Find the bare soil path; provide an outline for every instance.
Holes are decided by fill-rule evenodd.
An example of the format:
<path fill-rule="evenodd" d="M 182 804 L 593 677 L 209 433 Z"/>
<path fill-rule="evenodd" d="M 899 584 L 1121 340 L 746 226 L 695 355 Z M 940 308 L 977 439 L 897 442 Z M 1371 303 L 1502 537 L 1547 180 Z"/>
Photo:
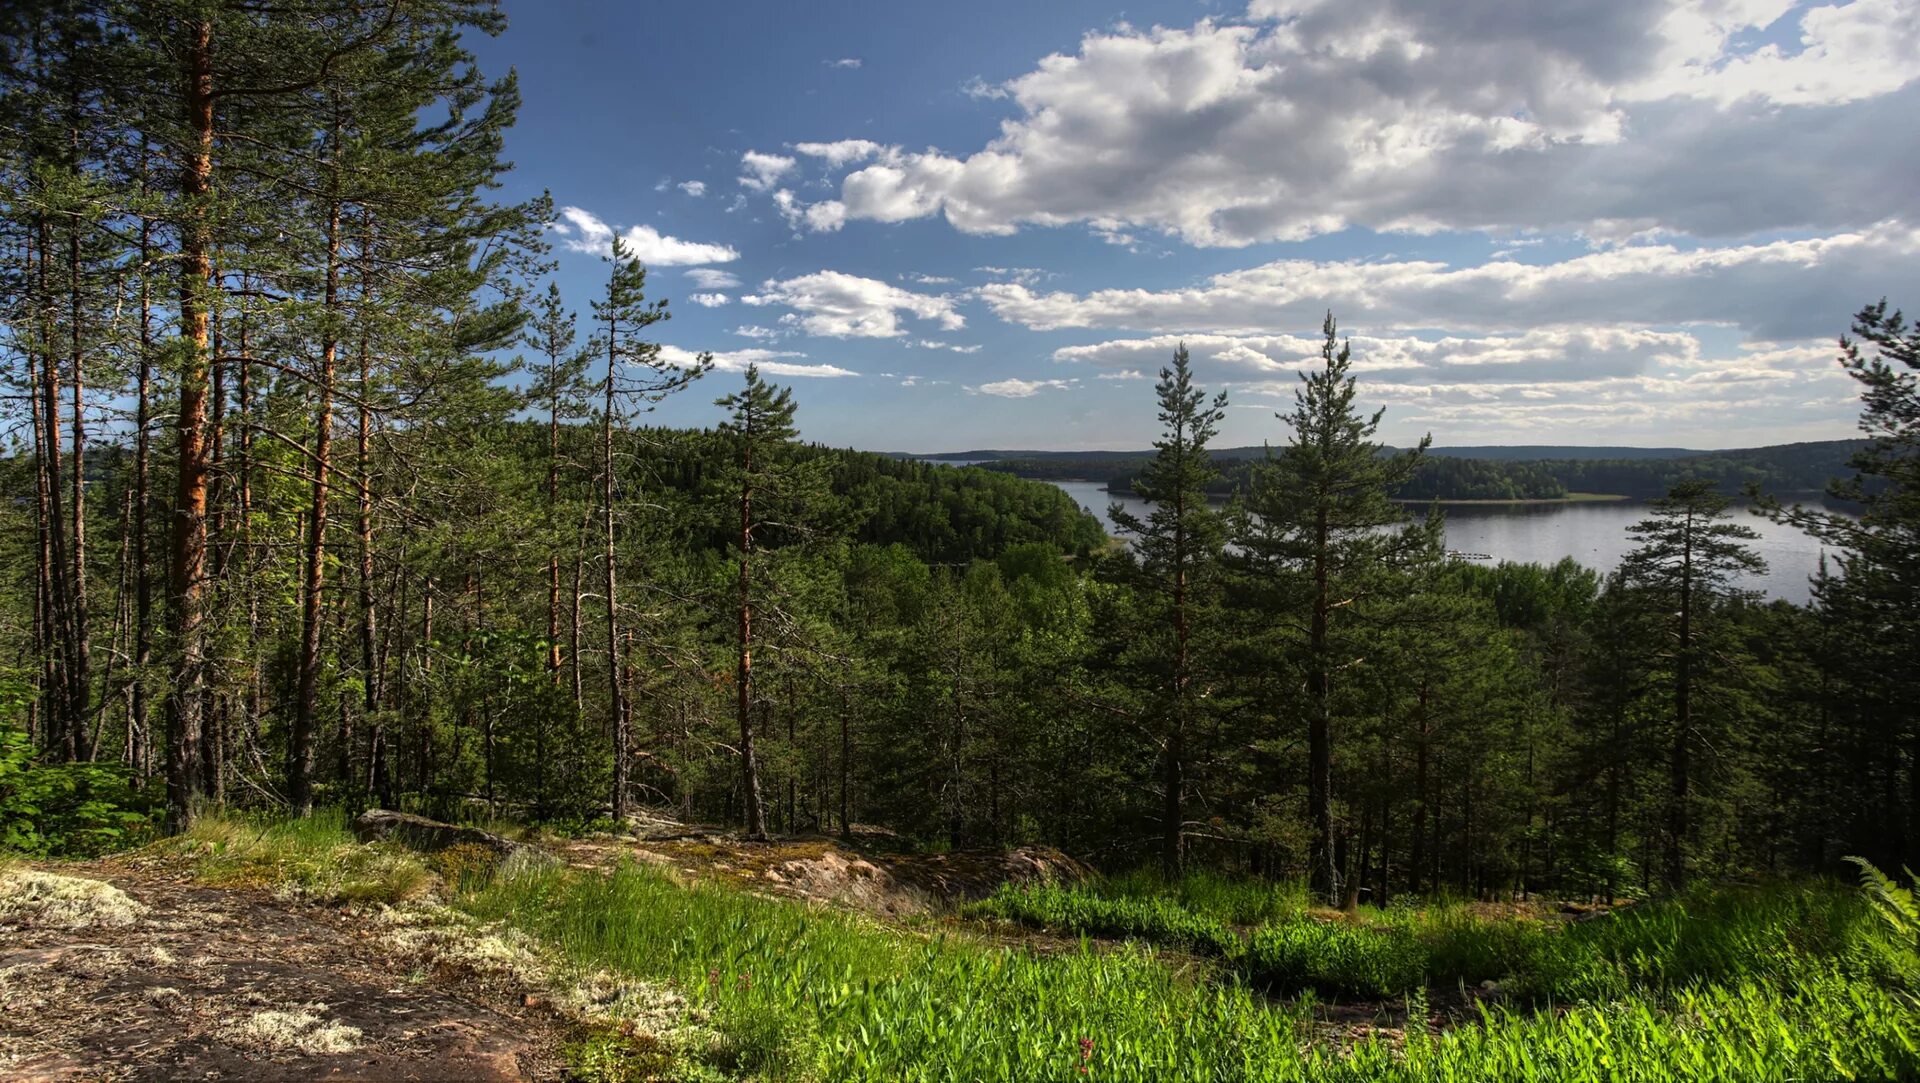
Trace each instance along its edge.
<path fill-rule="evenodd" d="M 100 891 L 108 905 L 0 916 L 0 1078 L 11 1080 L 444 1080 L 462 1083 L 561 1079 L 563 1030 L 549 1012 L 502 991 L 461 985 L 414 970 L 383 948 L 364 916 L 348 910 L 278 901 L 264 892 L 206 887 L 163 865 L 122 860 L 14 871 L 102 881 L 124 892 L 124 900 Z M 49 893 L 75 889 L 49 878 Z"/>

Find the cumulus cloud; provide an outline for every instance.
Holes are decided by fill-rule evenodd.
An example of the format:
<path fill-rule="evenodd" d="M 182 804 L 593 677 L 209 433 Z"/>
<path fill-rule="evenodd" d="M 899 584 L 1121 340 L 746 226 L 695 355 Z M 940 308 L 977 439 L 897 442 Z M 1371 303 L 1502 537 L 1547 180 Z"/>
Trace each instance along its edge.
<path fill-rule="evenodd" d="M 837 69 L 859 69 L 862 65 L 862 60 L 857 57 L 845 57 L 847 58 L 830 59 L 822 62 L 825 66 Z"/>
<path fill-rule="evenodd" d="M 785 156 L 754 151 L 748 151 L 742 155 L 741 163 L 742 173 L 739 178 L 739 183 L 750 190 L 763 192 L 772 189 L 780 178 L 794 167 L 795 159 Z"/>
<path fill-rule="evenodd" d="M 1066 389 L 1072 386 L 1073 380 L 1051 379 L 1031 381 L 1014 378 L 981 384 L 968 389 L 978 393 L 1005 398 L 1026 398 L 1048 389 Z"/>
<path fill-rule="evenodd" d="M 619 233 L 629 254 L 650 267 L 727 262 L 739 258 L 739 252 L 730 246 L 689 241 L 662 234 L 652 226 L 642 224 L 630 227 Z M 610 249 L 616 230 L 602 219 L 581 208 L 566 205 L 560 209 L 561 219 L 549 226 L 561 239 L 562 246 L 570 250 L 605 255 Z"/>
<path fill-rule="evenodd" d="M 895 337 L 907 333 L 901 325 L 901 315 L 937 323 L 942 330 L 959 330 L 966 322 L 956 310 L 953 298 L 917 293 L 877 280 L 826 270 L 785 280 L 767 280 L 759 292 L 740 298 L 747 305 L 782 306 L 792 310 L 780 320 L 811 335 L 827 337 Z"/>
<path fill-rule="evenodd" d="M 688 195 L 695 197 L 703 197 L 706 191 L 706 185 L 703 181 L 691 180 L 679 183 L 677 187 Z"/>
<path fill-rule="evenodd" d="M 750 348 L 734 351 L 717 351 L 710 354 L 715 370 L 727 372 L 744 372 L 749 365 L 757 365 L 760 371 L 770 376 L 797 378 L 838 378 L 859 376 L 858 372 L 830 364 L 793 362 L 784 359 L 806 357 L 805 353 Z M 699 353 L 672 345 L 661 345 L 659 356 L 665 363 L 683 367 L 692 367 L 698 363 Z"/>
<path fill-rule="evenodd" d="M 1331 262 L 1283 260 L 1212 276 L 1199 286 L 1175 290 L 1106 289 L 1083 294 L 1035 291 L 1017 283 L 990 283 L 975 291 L 1000 318 L 1036 330 L 1075 328 L 1240 332 L 1314 327 L 1328 308 L 1354 327 L 1495 331 L 1542 327 L 1713 324 L 1735 327 L 1755 339 L 1790 339 L 1830 334 L 1864 299 L 1880 295 L 1894 282 L 1920 282 L 1920 228 L 1892 221 L 1856 233 L 1728 247 L 1627 246 L 1542 265 L 1503 260 L 1456 268 L 1434 261 Z"/>
<path fill-rule="evenodd" d="M 809 205 L 800 202 L 791 190 L 779 189 L 772 194 L 776 208 L 791 229 L 799 230 L 803 222 L 816 232 L 830 232 L 838 229 L 844 221 L 844 206 L 836 201 L 825 201 Z"/>
<path fill-rule="evenodd" d="M 691 294 L 688 299 L 695 304 L 710 308 L 723 306 L 729 303 L 731 298 L 724 293 L 703 292 Z"/>
<path fill-rule="evenodd" d="M 895 222 L 939 214 L 967 233 L 1006 234 L 1023 225 L 1087 224 L 1116 239 L 1132 228 L 1157 229 L 1201 246 L 1301 239 L 1354 225 L 1387 230 L 1573 228 L 1622 235 L 1653 227 L 1719 237 L 1766 230 L 1851 228 L 1920 210 L 1920 191 L 1908 182 L 1920 157 L 1910 118 L 1920 112 L 1920 13 L 1911 0 L 1855 0 L 1843 5 L 1793 8 L 1787 0 L 1646 0 L 1444 4 L 1426 0 L 1256 0 L 1242 22 L 1102 30 L 1002 85 L 971 84 L 978 96 L 1006 95 L 1014 111 L 995 138 L 974 151 L 863 149 L 819 229 L 848 220 Z M 1791 44 L 1752 44 L 1785 28 Z"/>
<path fill-rule="evenodd" d="M 731 289 L 741 285 L 741 280 L 731 272 L 715 268 L 694 268 L 683 273 L 698 287 L 707 290 Z"/>

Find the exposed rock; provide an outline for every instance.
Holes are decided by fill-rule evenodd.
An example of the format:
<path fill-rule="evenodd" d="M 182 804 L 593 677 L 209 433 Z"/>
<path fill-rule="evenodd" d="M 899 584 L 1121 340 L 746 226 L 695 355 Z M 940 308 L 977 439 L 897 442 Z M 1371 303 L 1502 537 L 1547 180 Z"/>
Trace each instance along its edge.
<path fill-rule="evenodd" d="M 459 846 L 483 848 L 502 860 L 515 859 L 516 863 L 529 862 L 539 863 L 545 852 L 474 827 L 444 823 L 413 814 L 381 809 L 371 809 L 357 816 L 352 824 L 353 833 L 360 842 L 393 841 L 414 850 L 436 852 Z"/>

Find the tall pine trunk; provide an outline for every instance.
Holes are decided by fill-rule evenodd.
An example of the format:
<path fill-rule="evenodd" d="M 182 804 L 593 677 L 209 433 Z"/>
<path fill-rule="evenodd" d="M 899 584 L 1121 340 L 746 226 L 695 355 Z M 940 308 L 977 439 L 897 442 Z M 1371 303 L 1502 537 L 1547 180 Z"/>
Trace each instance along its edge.
<path fill-rule="evenodd" d="M 1336 905 L 1339 882 L 1335 861 L 1331 795 L 1330 704 L 1331 694 L 1328 652 L 1328 621 L 1330 608 L 1328 556 L 1329 536 L 1328 514 L 1323 505 L 1315 514 L 1314 592 L 1309 631 L 1309 762 L 1308 801 L 1312 835 L 1310 861 L 1311 886 L 1316 895 Z"/>
<path fill-rule="evenodd" d="M 615 354 L 613 344 L 618 338 L 610 328 L 602 434 L 602 500 L 604 547 L 604 582 L 610 703 L 610 723 L 613 755 L 612 812 L 615 820 L 623 820 L 628 812 L 627 714 L 620 662 L 617 599 L 614 493 L 613 419 L 615 406 Z"/>
<path fill-rule="evenodd" d="M 168 744 L 168 829 L 174 832 L 184 831 L 192 821 L 202 721 L 202 690 L 206 681 L 206 647 L 203 623 L 208 465 L 205 429 L 209 328 L 203 297 L 211 271 L 211 241 L 206 202 L 211 188 L 213 133 L 212 23 L 204 17 L 189 24 L 183 55 L 186 118 L 193 141 L 182 167 L 181 193 L 187 207 L 181 242 L 179 320 L 186 351 L 177 416 L 177 481 L 170 542 L 168 634 L 174 657 L 166 705 Z"/>
<path fill-rule="evenodd" d="M 312 480 L 306 544 L 301 643 L 298 660 L 298 687 L 288 752 L 289 802 L 294 816 L 307 817 L 313 809 L 314 732 L 316 719 L 325 570 L 324 560 L 330 480 L 333 397 L 338 348 L 331 322 L 339 303 L 339 234 L 341 215 L 337 172 L 327 221 L 324 311 L 327 323 L 323 332 L 320 370 L 317 375 L 318 404 L 315 410 L 315 446 L 311 458 Z M 329 145 L 337 154 L 339 144 L 337 124 Z"/>
<path fill-rule="evenodd" d="M 738 571 L 736 709 L 741 745 L 742 776 L 747 832 L 751 838 L 764 839 L 767 835 L 751 712 L 752 696 L 752 624 L 750 582 L 751 545 L 751 483 L 743 481 L 739 504 L 739 532 L 740 558 Z M 743 474 L 750 476 L 752 469 L 751 437 L 749 435 Z"/>

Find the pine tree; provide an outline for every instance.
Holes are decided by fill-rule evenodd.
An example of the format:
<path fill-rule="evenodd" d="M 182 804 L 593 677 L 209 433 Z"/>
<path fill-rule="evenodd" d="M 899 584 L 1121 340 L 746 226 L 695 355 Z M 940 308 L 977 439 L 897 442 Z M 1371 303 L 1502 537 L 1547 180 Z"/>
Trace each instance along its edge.
<path fill-rule="evenodd" d="M 1430 438 L 1408 453 L 1389 454 L 1373 440 L 1385 409 L 1364 416 L 1357 410 L 1350 344 L 1341 341 L 1331 312 L 1324 321 L 1320 367 L 1303 373 L 1292 413 L 1278 415 L 1292 430 L 1288 445 L 1257 465 L 1236 533 L 1243 565 L 1256 585 L 1278 593 L 1270 603 L 1305 611 L 1305 635 L 1281 633 L 1303 674 L 1306 693 L 1310 883 L 1317 894 L 1337 903 L 1340 892 L 1332 786 L 1334 674 L 1357 657 L 1338 627 L 1377 585 L 1377 573 L 1390 565 L 1432 554 L 1439 531 L 1436 522 L 1386 529 L 1406 522 L 1406 515 L 1388 494 L 1412 473 Z"/>
<path fill-rule="evenodd" d="M 1156 696 L 1163 796 L 1161 862 L 1168 874 L 1176 874 L 1182 865 L 1190 739 L 1201 697 L 1196 688 L 1195 619 L 1206 620 L 1214 601 L 1215 576 L 1224 538 L 1223 520 L 1208 504 L 1207 488 L 1219 475 L 1207 448 L 1225 414 L 1227 398 L 1224 391 L 1210 401 L 1193 383 L 1188 352 L 1183 344 L 1176 348 L 1171 368 L 1161 368 L 1156 390 L 1163 435 L 1155 442 L 1157 454 L 1133 481 L 1134 493 L 1153 508 L 1144 521 L 1115 502 L 1108 517 L 1132 537 L 1147 588 L 1165 608 L 1163 626 L 1171 638 L 1155 637 L 1148 648 L 1154 657 L 1143 660 L 1158 687 Z"/>
<path fill-rule="evenodd" d="M 718 428 L 730 438 L 733 456 L 731 486 L 737 497 L 738 525 L 737 533 L 736 664 L 735 709 L 740 741 L 741 774 L 747 834 L 759 840 L 767 836 L 765 814 L 752 713 L 754 702 L 753 670 L 754 626 L 753 557 L 756 531 L 764 525 L 764 504 L 756 515 L 755 498 L 779 492 L 792 472 L 777 460 L 782 447 L 798 434 L 794 422 L 795 409 L 790 389 L 767 384 L 760 376 L 757 365 L 748 365 L 743 390 L 715 400 L 729 414 Z"/>
<path fill-rule="evenodd" d="M 1710 660 L 1702 650 L 1702 623 L 1709 618 L 1713 604 L 1728 595 L 1734 574 L 1764 572 L 1765 563 L 1742 543 L 1759 538 L 1750 527 L 1727 521 L 1728 501 L 1704 481 L 1686 481 L 1653 504 L 1653 515 L 1628 529 L 1640 543 L 1621 565 L 1625 578 L 1648 595 L 1671 646 L 1672 713 L 1664 877 L 1670 888 L 1683 887 L 1687 876 L 1685 849 L 1689 834 L 1693 785 L 1692 752 L 1695 741 L 1695 694 Z"/>
<path fill-rule="evenodd" d="M 1906 742 L 1905 852 L 1883 841 L 1887 832 L 1885 804 L 1860 816 L 1865 823 L 1879 825 L 1874 839 L 1858 834 L 1847 843 L 1857 852 L 1866 851 L 1882 864 L 1920 866 L 1920 681 L 1912 661 L 1920 655 L 1920 325 L 1911 325 L 1883 299 L 1855 315 L 1850 335 L 1841 338 L 1839 364 L 1859 387 L 1864 406 L 1858 427 L 1870 442 L 1850 460 L 1854 475 L 1831 482 L 1829 496 L 1861 509 L 1858 516 L 1762 499 L 1762 507 L 1776 519 L 1804 529 L 1832 548 L 1833 572 L 1817 579 L 1813 597 L 1826 619 L 1832 645 L 1822 671 L 1847 687 L 1841 703 L 1854 733 L 1846 743 L 1859 745 L 1855 775 L 1873 774 L 1877 764 L 1896 771 L 1898 756 L 1887 749 L 1889 737 Z"/>
<path fill-rule="evenodd" d="M 606 361 L 602 390 L 600 489 L 603 538 L 603 578 L 613 760 L 612 807 L 616 820 L 627 814 L 631 714 L 622 659 L 617 578 L 616 531 L 618 483 L 615 458 L 615 430 L 630 402 L 646 410 L 701 376 L 711 367 L 711 357 L 703 355 L 693 367 L 681 368 L 662 360 L 660 346 L 642 337 L 649 326 L 669 318 L 666 301 L 645 301 L 646 270 L 638 258 L 630 256 L 623 239 L 615 236 L 609 256 L 610 272 L 605 295 L 591 304 L 596 330 L 587 350 Z"/>
<path fill-rule="evenodd" d="M 548 618 L 547 627 L 549 668 L 557 677 L 562 664 L 560 630 L 560 597 L 561 593 L 559 503 L 561 462 L 561 421 L 578 415 L 582 379 L 588 359 L 585 354 L 574 352 L 577 319 L 564 303 L 557 284 L 552 284 L 535 307 L 523 343 L 541 355 L 545 364 L 535 370 L 528 398 L 546 409 L 548 430 L 546 516 L 548 555 Z M 577 658 L 569 663 L 577 667 Z"/>

